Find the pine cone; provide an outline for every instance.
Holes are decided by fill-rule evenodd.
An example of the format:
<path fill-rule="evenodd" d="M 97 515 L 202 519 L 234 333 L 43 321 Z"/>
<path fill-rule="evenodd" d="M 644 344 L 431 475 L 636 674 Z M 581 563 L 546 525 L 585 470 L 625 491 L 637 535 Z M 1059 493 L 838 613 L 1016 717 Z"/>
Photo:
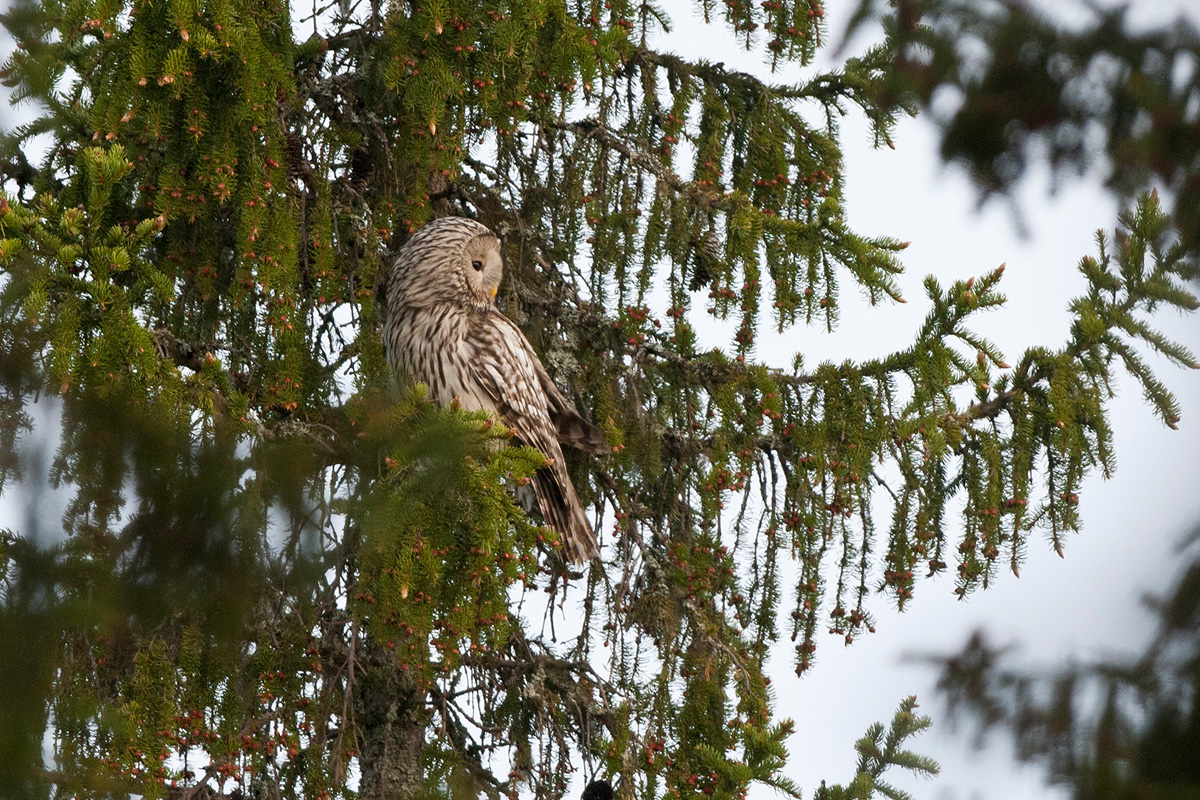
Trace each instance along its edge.
<path fill-rule="evenodd" d="M 703 286 L 711 285 L 722 266 L 722 251 L 721 242 L 714 229 L 710 228 L 694 245 L 692 263 L 692 273 L 689 285 L 690 291 L 695 291 Z"/>

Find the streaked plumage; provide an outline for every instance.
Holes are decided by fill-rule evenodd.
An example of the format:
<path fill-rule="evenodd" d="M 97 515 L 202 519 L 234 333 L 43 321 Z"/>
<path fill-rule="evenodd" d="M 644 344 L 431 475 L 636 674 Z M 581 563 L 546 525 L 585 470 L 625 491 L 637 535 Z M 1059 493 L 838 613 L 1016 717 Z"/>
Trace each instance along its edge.
<path fill-rule="evenodd" d="M 504 270 L 498 240 L 488 227 L 467 218 L 448 217 L 435 220 L 416 232 L 400 251 L 388 281 L 384 338 L 389 364 L 401 380 L 427 384 L 432 398 L 445 405 L 457 398 L 465 410 L 487 409 L 514 432 L 515 439 L 545 454 L 549 463 L 534 475 L 532 484 L 546 524 L 561 534 L 566 557 L 576 564 L 599 556 L 596 539 L 565 468 L 560 441 L 598 454 L 609 451 L 603 433 L 577 414 L 551 380 L 521 330 L 495 307 L 494 298 Z"/>

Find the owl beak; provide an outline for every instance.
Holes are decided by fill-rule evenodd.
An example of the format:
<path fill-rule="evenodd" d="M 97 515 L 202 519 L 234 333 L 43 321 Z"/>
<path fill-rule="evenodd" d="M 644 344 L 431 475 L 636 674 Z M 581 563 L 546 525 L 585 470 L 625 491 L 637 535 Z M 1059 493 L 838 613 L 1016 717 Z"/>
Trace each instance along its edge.
<path fill-rule="evenodd" d="M 498 292 L 498 287 L 492 287 L 489 291 L 490 297 L 494 300 Z"/>

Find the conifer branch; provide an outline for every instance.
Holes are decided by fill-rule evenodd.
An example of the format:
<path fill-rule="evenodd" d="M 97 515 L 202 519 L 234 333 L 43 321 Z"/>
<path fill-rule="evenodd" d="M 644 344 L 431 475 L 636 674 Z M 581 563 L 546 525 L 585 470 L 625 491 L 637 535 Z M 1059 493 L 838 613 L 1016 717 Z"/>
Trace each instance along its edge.
<path fill-rule="evenodd" d="M 546 126 L 574 133 L 583 139 L 593 139 L 622 155 L 632 163 L 644 169 L 676 192 L 689 198 L 700 211 L 718 211 L 728 209 L 731 204 L 730 198 L 682 179 L 660 159 L 650 154 L 648 145 L 629 136 L 621 134 L 596 119 L 586 119 L 573 122 L 549 121 Z"/>

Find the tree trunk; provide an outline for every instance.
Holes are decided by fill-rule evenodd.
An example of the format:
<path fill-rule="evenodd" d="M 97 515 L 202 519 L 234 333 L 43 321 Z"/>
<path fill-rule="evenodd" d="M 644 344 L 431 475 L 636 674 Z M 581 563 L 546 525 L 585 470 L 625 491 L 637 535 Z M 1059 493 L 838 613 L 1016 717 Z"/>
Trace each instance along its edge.
<path fill-rule="evenodd" d="M 355 690 L 355 707 L 362 748 L 360 759 L 362 773 L 358 796 L 362 800 L 408 800 L 417 796 L 422 777 L 421 756 L 427 724 L 427 718 L 422 695 L 410 674 L 400 670 L 394 656 L 377 647 L 369 657 L 363 673 L 359 676 Z"/>

